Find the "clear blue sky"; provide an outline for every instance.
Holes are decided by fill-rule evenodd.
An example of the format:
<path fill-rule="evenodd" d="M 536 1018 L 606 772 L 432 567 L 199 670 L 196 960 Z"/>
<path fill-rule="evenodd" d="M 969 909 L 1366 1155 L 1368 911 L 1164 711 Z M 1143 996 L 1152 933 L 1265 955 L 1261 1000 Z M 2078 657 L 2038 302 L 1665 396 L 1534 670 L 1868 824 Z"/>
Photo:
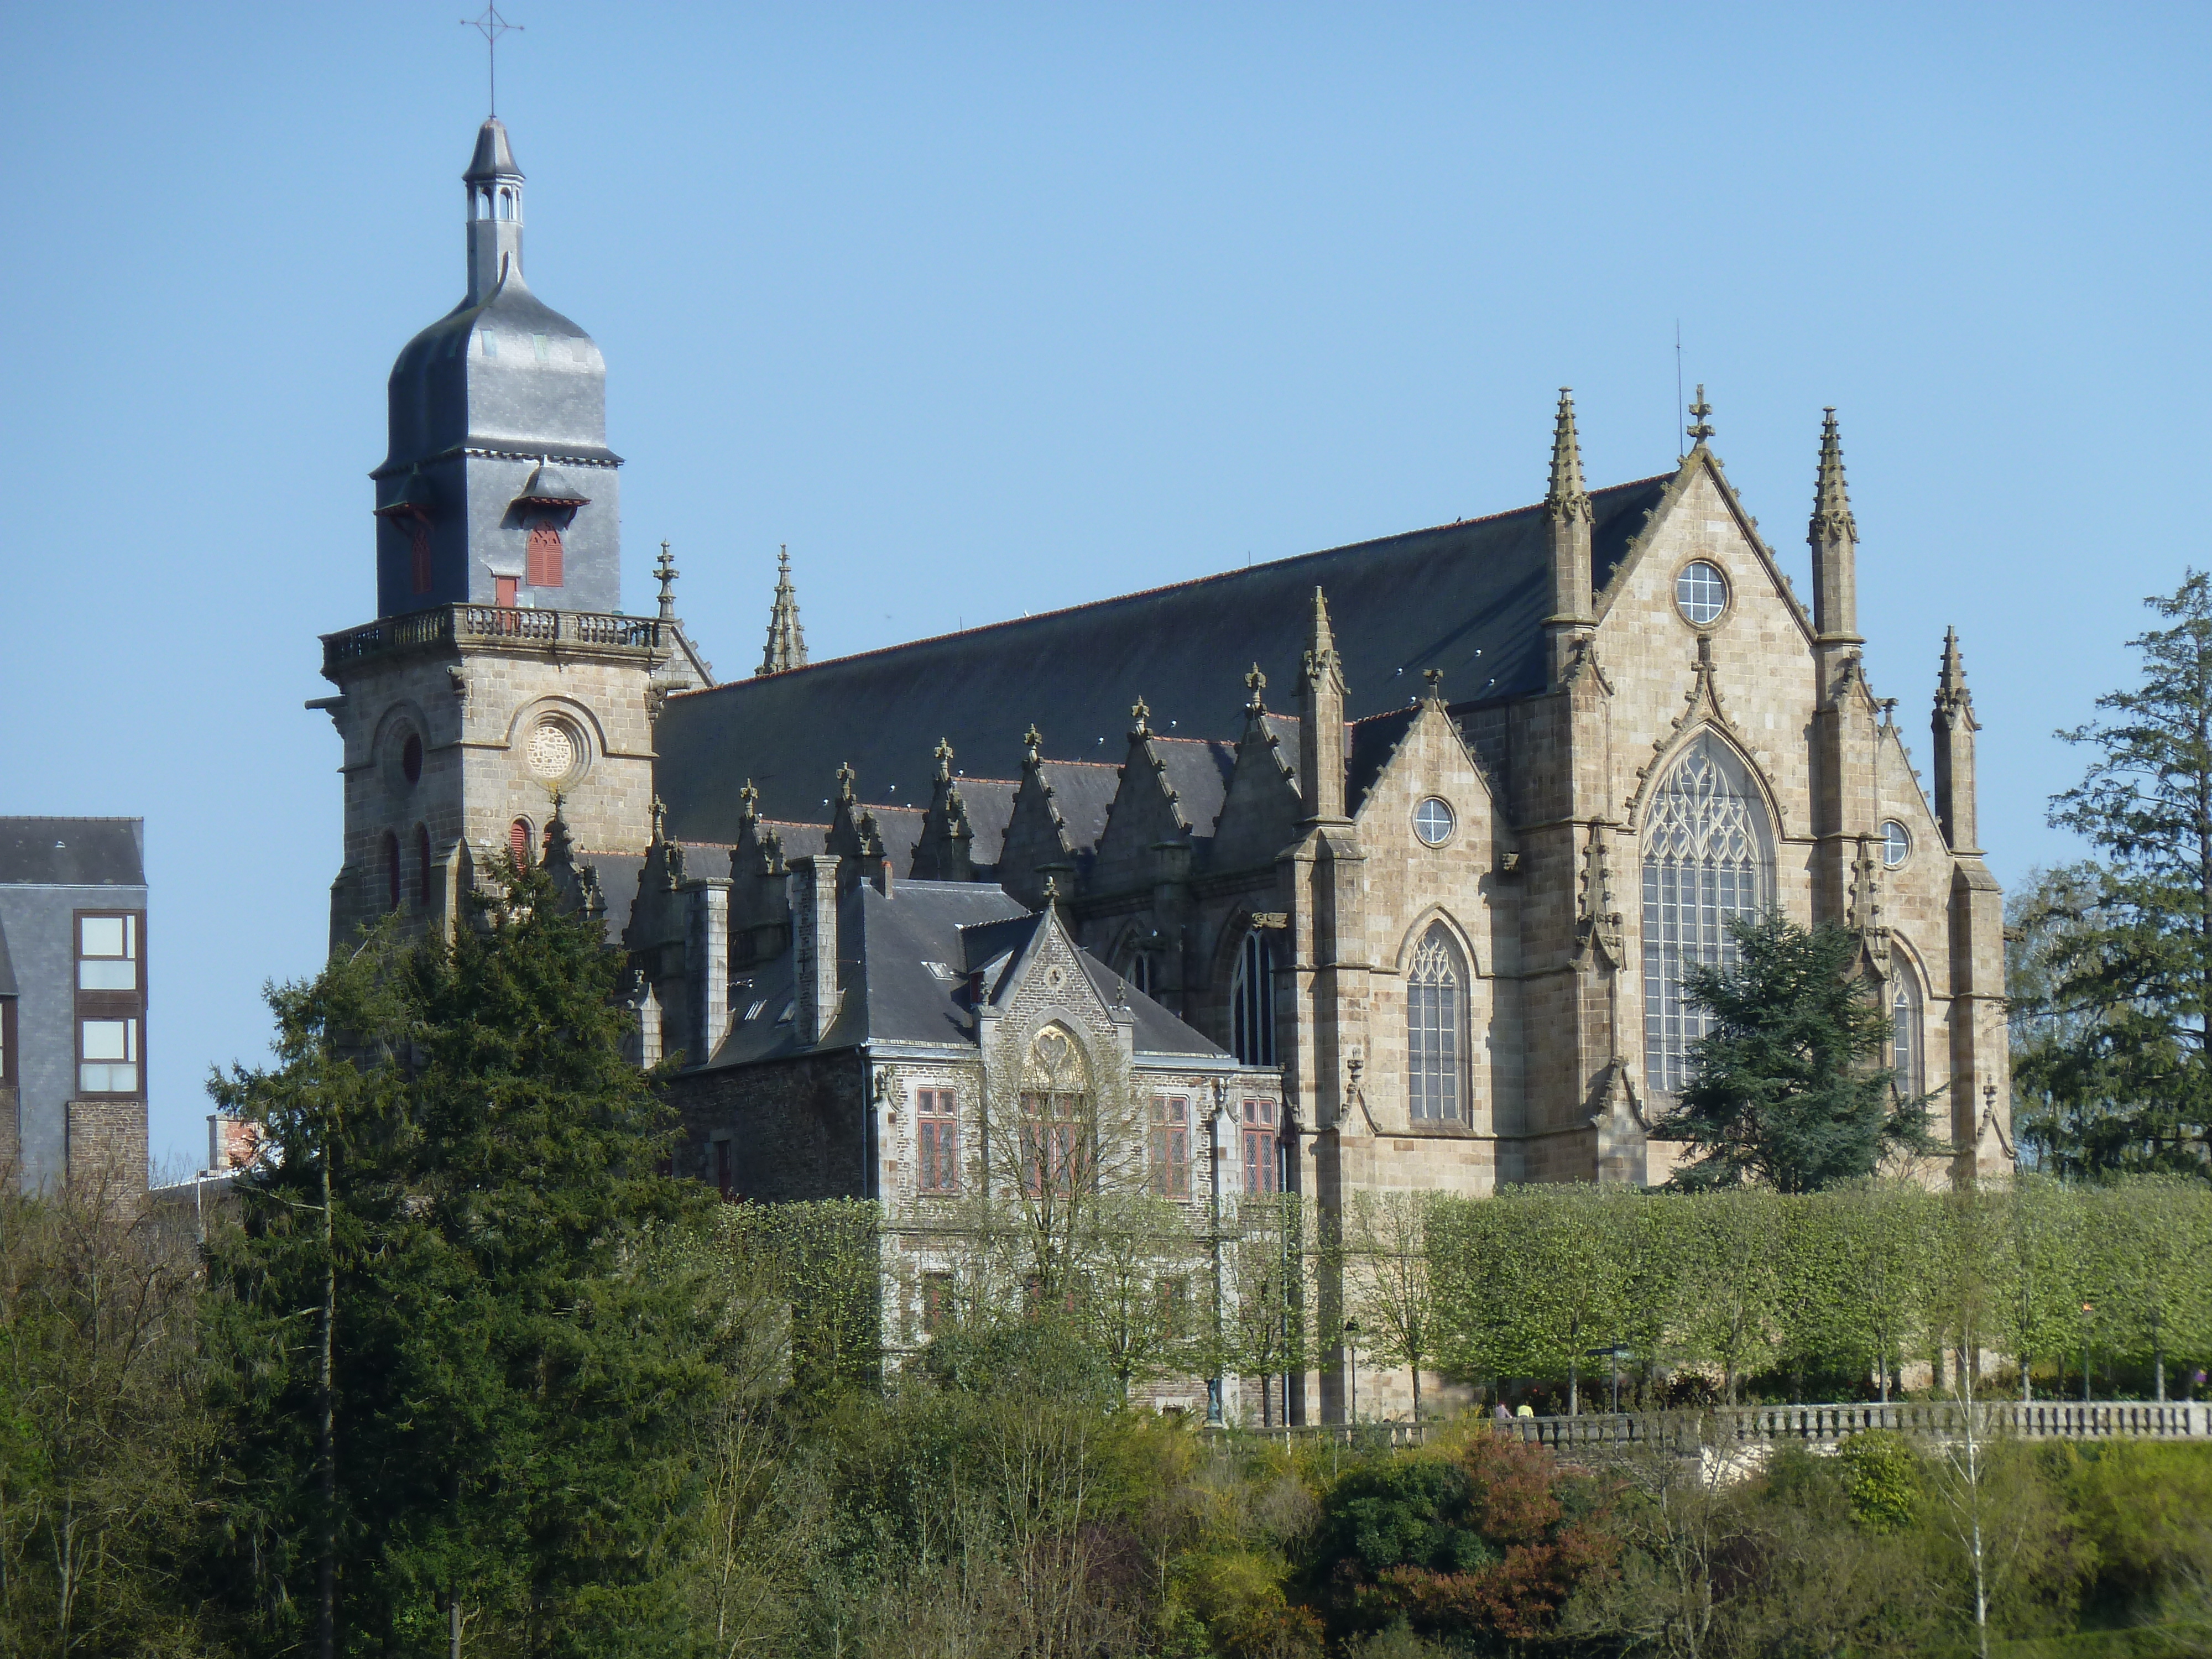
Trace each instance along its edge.
<path fill-rule="evenodd" d="M 1530 501 L 1541 493 L 1554 389 L 1575 386 L 1593 484 L 1650 474 L 1674 459 L 1676 321 L 1690 380 L 1707 384 L 1729 474 L 1801 577 L 1820 407 L 1839 408 L 1861 534 L 1860 605 L 1876 693 L 1898 697 L 1920 753 L 1943 626 L 1960 627 L 1982 723 L 1982 834 L 2002 878 L 2069 855 L 2043 811 L 2081 762 L 2050 735 L 2124 678 L 2142 599 L 2212 559 L 2199 520 L 2206 434 L 2208 9 L 2148 6 L 617 6 L 514 0 L 500 100 L 527 174 L 532 285 L 602 343 L 623 482 L 629 607 L 649 604 L 652 550 L 674 542 L 692 631 L 726 675 L 757 660 L 778 543 L 791 544 L 811 650 L 829 655 Z M 143 814 L 153 885 L 151 1075 L 156 1154 L 200 1157 L 206 1067 L 266 1052 L 259 986 L 318 966 L 339 848 L 339 793 L 315 636 L 373 616 L 369 469 L 383 454 L 383 381 L 398 348 L 462 291 L 461 171 L 485 104 L 482 42 L 456 21 L 479 0 L 387 0 L 375 5 L 11 6 L 0 21 L 0 350 L 8 509 L 0 519 L 0 812 Z"/>

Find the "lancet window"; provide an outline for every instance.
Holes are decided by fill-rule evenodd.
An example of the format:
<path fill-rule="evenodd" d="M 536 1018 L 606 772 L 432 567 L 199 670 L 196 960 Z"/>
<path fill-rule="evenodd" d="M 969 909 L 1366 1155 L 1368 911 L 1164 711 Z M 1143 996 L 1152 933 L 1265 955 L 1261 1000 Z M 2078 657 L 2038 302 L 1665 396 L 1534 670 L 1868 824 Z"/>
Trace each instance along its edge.
<path fill-rule="evenodd" d="M 1923 1044 L 1918 997 L 1911 970 L 1900 963 L 1896 969 L 1891 996 L 1892 1036 L 1890 1062 L 1897 1091 L 1906 1097 L 1917 1096 L 1923 1090 Z"/>
<path fill-rule="evenodd" d="M 1686 995 L 1683 981 L 1692 965 L 1733 967 L 1737 954 L 1728 921 L 1759 913 L 1773 896 L 1771 835 L 1765 810 L 1740 757 L 1709 732 L 1693 740 L 1651 801 L 1644 838 L 1642 941 L 1647 1087 L 1657 1096 L 1678 1095 L 1687 1079 L 1689 1052 L 1709 1023 Z"/>
<path fill-rule="evenodd" d="M 1276 1063 L 1274 950 L 1270 933 L 1255 927 L 1247 933 L 1242 943 L 1232 977 L 1231 1051 L 1243 1064 L 1254 1066 L 1271 1066 Z"/>
<path fill-rule="evenodd" d="M 1465 961 L 1449 931 L 1440 922 L 1431 925 L 1414 950 L 1407 977 L 1408 1113 L 1413 1121 L 1430 1122 L 1465 1121 L 1468 975 Z"/>

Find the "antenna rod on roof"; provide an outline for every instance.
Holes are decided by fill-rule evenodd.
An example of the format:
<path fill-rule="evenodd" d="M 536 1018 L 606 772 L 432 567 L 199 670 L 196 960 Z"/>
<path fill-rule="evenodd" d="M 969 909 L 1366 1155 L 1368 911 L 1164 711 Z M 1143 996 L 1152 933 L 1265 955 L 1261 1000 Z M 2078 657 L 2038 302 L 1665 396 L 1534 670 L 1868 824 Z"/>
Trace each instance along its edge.
<path fill-rule="evenodd" d="M 1677 374 L 1676 411 L 1672 419 L 1678 451 L 1678 465 L 1683 456 L 1679 440 L 1683 434 L 1684 422 L 1681 418 L 1683 409 L 1682 389 L 1682 349 L 1679 317 L 1675 323 L 1674 350 Z"/>

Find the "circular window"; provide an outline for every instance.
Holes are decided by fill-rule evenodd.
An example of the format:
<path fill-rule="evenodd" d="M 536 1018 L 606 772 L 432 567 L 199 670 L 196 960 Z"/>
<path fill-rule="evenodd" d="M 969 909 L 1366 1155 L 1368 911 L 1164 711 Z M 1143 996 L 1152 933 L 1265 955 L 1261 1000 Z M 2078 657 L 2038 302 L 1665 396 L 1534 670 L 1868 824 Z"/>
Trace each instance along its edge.
<path fill-rule="evenodd" d="M 1881 827 L 1882 839 L 1882 859 L 1885 868 L 1896 869 L 1905 862 L 1911 850 L 1911 839 L 1909 832 L 1902 823 L 1893 819 L 1885 821 Z"/>
<path fill-rule="evenodd" d="M 410 732 L 404 740 L 401 754 L 401 769 L 407 782 L 411 785 L 419 781 L 422 769 L 423 746 L 419 734 Z"/>
<path fill-rule="evenodd" d="M 1701 628 L 1717 620 L 1728 607 L 1729 591 L 1725 577 L 1717 566 L 1700 559 L 1686 565 L 1677 577 L 1675 586 L 1678 607 L 1686 620 Z"/>
<path fill-rule="evenodd" d="M 1440 846 L 1450 838 L 1455 825 L 1455 816 L 1449 805 L 1440 798 L 1431 796 L 1422 800 L 1415 810 L 1413 820 L 1417 834 L 1423 842 L 1432 847 Z"/>
<path fill-rule="evenodd" d="M 575 770 L 580 754 L 580 744 L 574 732 L 562 721 L 549 719 L 541 721 L 532 732 L 526 745 L 526 759 L 532 772 L 542 780 L 555 781 L 564 779 Z"/>

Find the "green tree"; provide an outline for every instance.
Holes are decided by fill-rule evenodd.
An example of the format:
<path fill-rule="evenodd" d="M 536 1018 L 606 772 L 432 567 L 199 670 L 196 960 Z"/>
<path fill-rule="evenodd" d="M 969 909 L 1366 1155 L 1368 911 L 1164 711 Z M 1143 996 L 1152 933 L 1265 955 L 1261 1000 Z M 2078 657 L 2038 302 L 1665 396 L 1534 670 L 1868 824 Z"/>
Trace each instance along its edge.
<path fill-rule="evenodd" d="M 1872 1175 L 1890 1152 L 1924 1152 L 1929 1146 L 1925 1097 L 1900 1098 L 1893 1073 L 1878 1063 L 1890 1042 L 1889 1023 L 1853 969 L 1860 945 L 1856 934 L 1830 923 L 1808 931 L 1772 909 L 1758 917 L 1730 920 L 1738 958 L 1732 966 L 1692 968 L 1685 988 L 1714 1023 L 1692 1049 L 1692 1074 L 1676 1109 L 1658 1127 L 1661 1135 L 1687 1141 L 1696 1151 L 1668 1182 L 1676 1190 L 1705 1190 L 1756 1181 L 1783 1193 L 1801 1193 Z"/>
<path fill-rule="evenodd" d="M 625 1019 L 614 998 L 621 964 L 592 919 L 564 915 L 543 874 L 508 865 L 451 942 L 375 936 L 313 982 L 274 990 L 277 1065 L 216 1079 L 221 1103 L 262 1127 L 271 1153 L 240 1187 L 242 1226 L 217 1255 L 236 1479 L 223 1499 L 234 1573 L 223 1592 L 244 1599 L 243 1645 L 325 1655 L 418 1650 L 440 1641 L 453 1607 L 476 1642 L 527 1655 L 642 1653 L 672 1641 L 676 1602 L 657 1588 L 696 1491 L 692 1441 L 726 1389 L 717 1357 L 727 1336 L 697 1236 L 711 1195 L 658 1173 L 672 1137 L 671 1114 L 623 1052 Z"/>
<path fill-rule="evenodd" d="M 2212 1176 L 2212 582 L 2193 570 L 2172 595 L 2146 601 L 2165 623 L 2129 641 L 2142 659 L 2141 684 L 2098 699 L 2105 717 L 2057 735 L 2096 752 L 2081 784 L 2052 799 L 2051 822 L 2080 835 L 2104 855 L 2103 868 L 2052 892 L 2041 921 L 2045 1005 L 2056 1018 L 2046 1037 L 2029 1050 L 2024 1082 L 2049 1104 L 2035 1127 L 2061 1169 L 2152 1170 Z"/>

